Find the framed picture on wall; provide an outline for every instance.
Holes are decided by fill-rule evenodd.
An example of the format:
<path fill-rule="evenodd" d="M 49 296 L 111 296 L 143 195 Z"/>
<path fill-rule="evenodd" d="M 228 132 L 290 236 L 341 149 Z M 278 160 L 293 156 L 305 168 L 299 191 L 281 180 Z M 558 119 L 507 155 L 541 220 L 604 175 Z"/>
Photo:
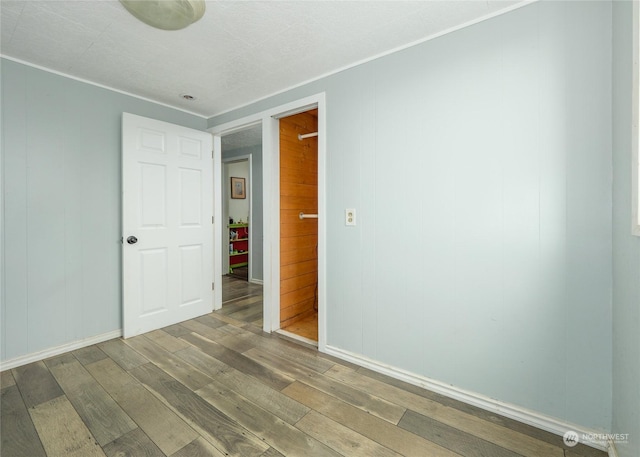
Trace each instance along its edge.
<path fill-rule="evenodd" d="M 231 199 L 245 199 L 246 197 L 245 182 L 245 178 L 231 177 Z"/>

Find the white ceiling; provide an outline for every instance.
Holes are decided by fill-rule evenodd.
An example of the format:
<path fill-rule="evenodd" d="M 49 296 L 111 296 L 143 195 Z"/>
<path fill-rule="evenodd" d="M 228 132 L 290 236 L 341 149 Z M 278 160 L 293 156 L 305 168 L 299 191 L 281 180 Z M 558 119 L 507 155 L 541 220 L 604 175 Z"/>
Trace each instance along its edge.
<path fill-rule="evenodd" d="M 224 153 L 243 148 L 260 145 L 262 144 L 262 125 L 257 124 L 226 135 L 222 136 L 221 140 L 222 152 Z"/>
<path fill-rule="evenodd" d="M 200 21 L 181 31 L 166 31 L 155 29 L 137 20 L 116 0 L 0 0 L 1 51 L 4 56 L 26 62 L 182 109 L 206 117 L 210 117 L 372 58 L 461 25 L 527 2 L 520 0 L 480 1 L 449 0 L 445 1 L 274 1 L 207 1 L 206 13 Z M 189 102 L 179 97 L 185 93 L 195 96 L 197 100 Z"/>

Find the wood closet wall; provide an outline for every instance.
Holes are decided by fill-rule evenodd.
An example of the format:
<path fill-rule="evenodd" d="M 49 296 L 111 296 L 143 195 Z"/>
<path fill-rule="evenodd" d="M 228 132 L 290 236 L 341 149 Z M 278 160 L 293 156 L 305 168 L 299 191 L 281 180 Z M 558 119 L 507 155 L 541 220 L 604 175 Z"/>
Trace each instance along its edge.
<path fill-rule="evenodd" d="M 317 250 L 318 230 L 317 219 L 308 219 L 300 220 L 299 213 L 318 214 L 317 182 L 318 154 L 317 137 L 300 140 L 297 135 L 317 132 L 318 125 L 316 109 L 280 119 L 280 303 L 280 314 L 281 328 L 285 328 L 317 311 Z"/>

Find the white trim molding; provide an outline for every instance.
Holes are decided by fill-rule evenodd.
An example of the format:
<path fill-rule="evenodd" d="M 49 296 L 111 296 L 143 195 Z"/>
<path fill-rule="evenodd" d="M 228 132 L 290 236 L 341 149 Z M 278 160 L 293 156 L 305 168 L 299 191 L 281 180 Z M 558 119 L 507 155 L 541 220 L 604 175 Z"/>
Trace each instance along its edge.
<path fill-rule="evenodd" d="M 0 53 L 0 57 L 7 60 L 59 76 L 100 88 L 148 102 L 165 107 L 186 113 L 200 118 L 206 120 L 210 117 L 181 107 L 133 93 L 122 90 L 106 85 L 59 71 L 9 56 Z"/>
<path fill-rule="evenodd" d="M 122 337 L 123 333 L 121 328 L 113 331 L 83 339 L 78 340 L 58 346 L 11 359 L 0 363 L 0 371 L 3 371 L 21 366 L 34 362 L 42 360 L 69 352 L 75 350 L 117 338 Z"/>
<path fill-rule="evenodd" d="M 515 10 L 537 2 L 540 0 L 522 0 L 512 5 L 471 20 L 464 23 L 456 25 L 416 40 L 345 65 L 327 72 L 279 90 L 245 103 L 241 105 L 218 112 L 213 113 L 208 117 L 211 119 L 252 105 L 276 96 L 283 94 L 312 83 L 316 82 L 347 70 L 381 58 L 404 50 L 438 38 L 440 37 L 508 13 Z M 282 117 L 294 114 L 301 111 L 294 110 L 294 112 L 288 113 L 284 113 Z"/>
<path fill-rule="evenodd" d="M 600 430 L 593 430 L 549 416 L 512 404 L 493 399 L 477 393 L 469 391 L 374 360 L 358 354 L 328 345 L 325 345 L 325 353 L 394 378 L 445 396 L 515 420 L 555 434 L 561 437 L 569 430 L 575 431 L 581 436 L 600 436 L 607 434 Z M 601 450 L 610 452 L 610 456 L 617 456 L 614 450 L 612 455 L 610 450 L 613 443 L 609 440 L 601 441 L 593 440 L 586 442 L 581 440 L 582 444 Z"/>
<path fill-rule="evenodd" d="M 615 443 L 611 440 L 609 440 L 607 453 L 608 451 L 608 457 L 619 457 L 619 455 L 615 446 Z"/>
<path fill-rule="evenodd" d="M 212 135 L 213 139 L 212 163 L 213 171 L 213 212 L 214 222 L 213 226 L 214 232 L 213 236 L 214 238 L 213 243 L 214 247 L 213 252 L 214 277 L 213 278 L 214 287 L 213 294 L 213 310 L 216 311 L 222 308 L 222 278 L 223 274 L 222 267 L 222 255 L 228 255 L 228 245 L 224 250 L 222 246 L 222 226 L 226 226 L 222 216 L 222 187 L 221 183 L 222 175 L 222 149 L 220 136 Z"/>

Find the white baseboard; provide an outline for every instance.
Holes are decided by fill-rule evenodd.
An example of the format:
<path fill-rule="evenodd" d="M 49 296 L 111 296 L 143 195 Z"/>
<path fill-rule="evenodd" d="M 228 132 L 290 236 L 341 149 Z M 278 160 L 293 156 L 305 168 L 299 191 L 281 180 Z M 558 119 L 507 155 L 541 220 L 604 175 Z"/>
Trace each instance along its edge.
<path fill-rule="evenodd" d="M 616 450 L 615 443 L 611 440 L 609 440 L 608 447 L 608 457 L 618 457 L 617 448 Z"/>
<path fill-rule="evenodd" d="M 325 352 L 329 354 L 372 370 L 463 402 L 501 415 L 555 434 L 561 437 L 569 430 L 575 431 L 581 436 L 590 435 L 606 433 L 600 430 L 592 430 L 512 404 L 496 400 L 477 393 L 458 388 L 420 375 L 370 359 L 364 356 L 327 345 Z M 581 441 L 585 445 L 608 452 L 610 457 L 618 457 L 613 444 L 609 441 L 591 441 L 587 442 Z M 610 452 L 613 447 L 613 454 Z"/>
<path fill-rule="evenodd" d="M 55 356 L 78 349 L 106 341 L 112 339 L 122 337 L 122 329 L 118 329 L 113 331 L 87 338 L 67 343 L 63 345 L 29 354 L 8 360 L 0 363 L 0 371 L 4 371 Z"/>
<path fill-rule="evenodd" d="M 248 282 L 259 285 L 263 285 L 264 283 L 264 281 L 260 279 L 253 279 L 253 278 Z"/>

